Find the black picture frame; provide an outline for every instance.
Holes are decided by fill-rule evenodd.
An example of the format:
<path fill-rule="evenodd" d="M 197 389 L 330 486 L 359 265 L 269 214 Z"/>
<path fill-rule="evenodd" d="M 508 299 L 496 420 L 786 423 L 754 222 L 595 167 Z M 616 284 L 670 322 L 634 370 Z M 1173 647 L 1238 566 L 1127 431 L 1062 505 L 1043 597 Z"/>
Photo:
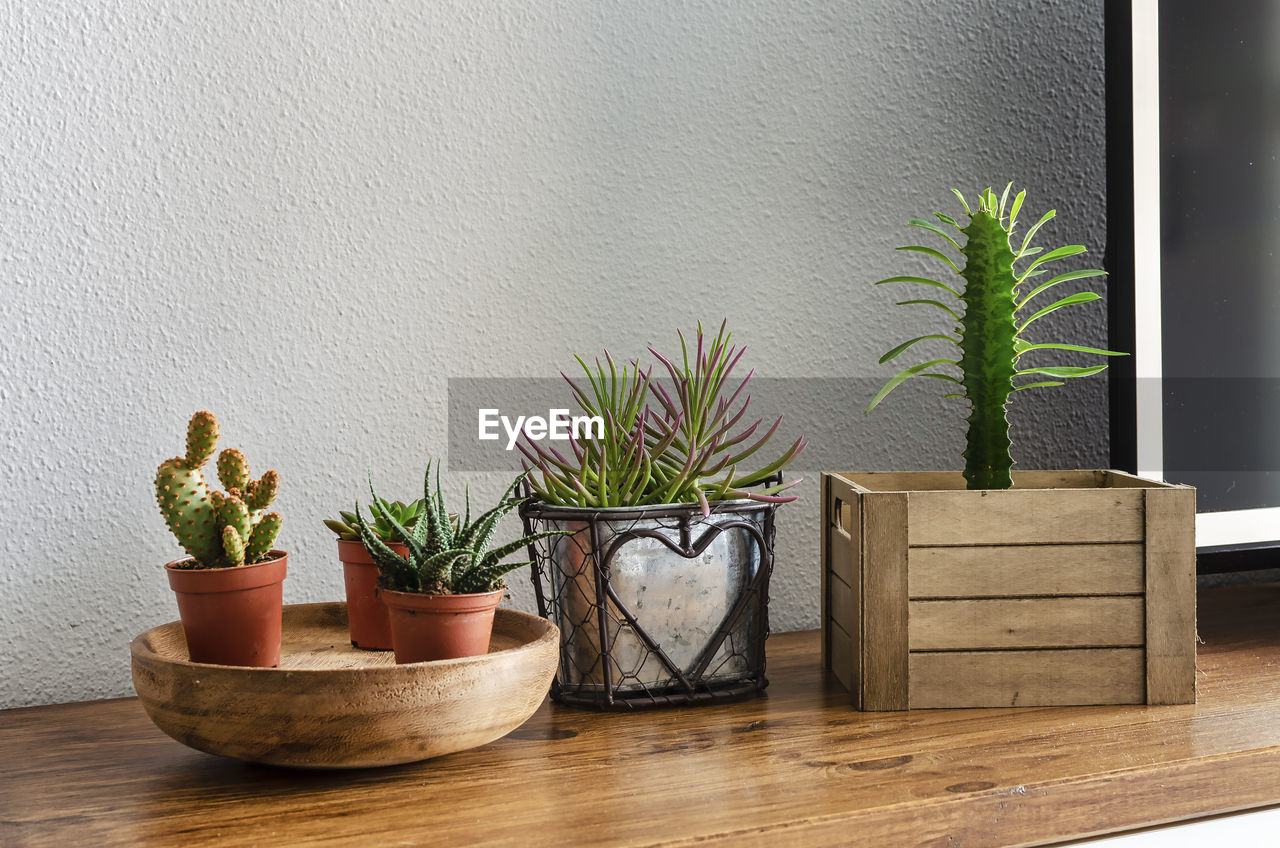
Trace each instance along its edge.
<path fill-rule="evenodd" d="M 1138 307 L 1136 288 L 1135 119 L 1134 67 L 1135 45 L 1135 17 L 1143 11 L 1149 19 L 1153 4 L 1158 14 L 1159 0 L 1107 0 L 1104 7 L 1106 80 L 1107 236 L 1104 265 L 1108 273 L 1107 301 L 1108 313 L 1108 346 L 1111 350 L 1136 351 Z M 1115 358 L 1108 370 L 1110 414 L 1110 460 L 1112 468 L 1137 473 L 1139 452 L 1137 356 Z M 1197 571 L 1199 575 L 1280 568 L 1280 538 L 1270 541 L 1197 547 Z"/>

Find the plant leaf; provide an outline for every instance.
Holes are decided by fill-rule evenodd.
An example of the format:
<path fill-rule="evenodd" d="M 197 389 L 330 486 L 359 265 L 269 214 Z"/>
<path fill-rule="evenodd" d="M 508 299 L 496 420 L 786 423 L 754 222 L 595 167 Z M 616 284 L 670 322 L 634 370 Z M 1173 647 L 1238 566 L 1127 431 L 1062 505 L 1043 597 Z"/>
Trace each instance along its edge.
<path fill-rule="evenodd" d="M 972 216 L 972 211 L 962 193 L 957 189 L 954 188 L 950 190 L 959 200 L 962 205 L 965 209 L 966 213 Z"/>
<path fill-rule="evenodd" d="M 1021 208 L 1026 195 L 1026 190 L 1024 189 L 1017 194 L 1013 202 L 1009 216 L 1008 227 L 1009 232 L 1013 230 L 1017 216 Z"/>
<path fill-rule="evenodd" d="M 1019 254 L 1024 254 L 1030 244 L 1032 238 L 1039 229 L 1056 215 L 1056 210 L 1048 210 L 1039 220 L 1036 224 L 1032 226 L 1026 235 Z"/>
<path fill-rule="evenodd" d="M 908 225 L 923 229 L 939 236 L 945 240 L 959 251 L 961 248 L 957 241 L 935 224 L 923 219 L 913 218 L 908 221 Z"/>
<path fill-rule="evenodd" d="M 958 341 L 953 337 L 943 334 L 932 334 L 915 338 L 900 344 L 883 355 L 879 360 L 879 364 L 883 364 L 895 358 L 913 345 L 926 340 L 935 339 L 943 339 L 958 344 Z"/>
<path fill-rule="evenodd" d="M 1052 343 L 1027 344 L 1018 338 L 1017 342 L 1023 342 L 1023 346 L 1016 351 L 1015 358 L 1027 352 L 1045 349 L 1057 349 L 1075 351 L 1106 356 L 1128 356 L 1128 353 L 1068 344 Z"/>
<path fill-rule="evenodd" d="M 1015 387 L 1013 391 L 1020 391 L 1024 389 L 1043 387 L 1051 387 L 1064 385 L 1064 383 L 1057 381 L 1042 381 L 1025 384 L 1021 386 Z"/>
<path fill-rule="evenodd" d="M 942 222 L 950 225 L 954 227 L 958 230 L 962 230 L 961 226 L 952 217 L 940 212 L 934 212 L 935 217 Z"/>
<path fill-rule="evenodd" d="M 1041 374 L 1052 377 L 1067 378 L 1074 378 L 1090 376 L 1098 373 L 1108 368 L 1106 364 L 1091 366 L 1049 366 L 1032 368 L 1016 371 L 1015 376 L 1034 374 Z"/>
<path fill-rule="evenodd" d="M 1102 296 L 1094 292 L 1080 292 L 1061 299 L 1039 310 L 1029 318 L 1018 328 L 1017 333 L 1021 334 L 1029 324 L 1041 317 L 1066 306 L 1099 300 Z"/>
<path fill-rule="evenodd" d="M 960 293 L 955 289 L 941 282 L 927 278 L 912 276 L 904 276 L 900 275 L 875 282 L 873 285 L 880 285 L 892 283 L 916 283 L 923 284 L 939 288 L 946 291 L 954 296 L 958 299 L 962 299 Z"/>
<path fill-rule="evenodd" d="M 1026 295 L 1017 305 L 1015 311 L 1020 310 L 1033 298 L 1044 291 L 1063 282 L 1078 279 L 1099 276 L 1105 276 L 1108 272 L 1095 269 L 1084 269 L 1070 272 L 1054 277 L 1038 286 Z M 1028 275 L 1023 274 L 1022 279 L 1026 279 Z"/>
<path fill-rule="evenodd" d="M 1018 282 L 1022 282 L 1034 272 L 1037 267 L 1045 263 L 1087 252 L 1085 247 L 1081 245 L 1067 245 L 1052 250 L 1039 257 L 1024 270 Z"/>
<path fill-rule="evenodd" d="M 998 218 L 1003 219 L 1008 198 L 1012 185 L 1012 181 L 1010 181 L 1005 188 L 1000 199 L 998 210 Z"/>
<path fill-rule="evenodd" d="M 909 245 L 895 248 L 896 250 L 917 252 L 940 260 L 946 263 L 958 276 L 961 272 L 951 259 L 936 249 L 925 246 L 917 245 Z"/>
<path fill-rule="evenodd" d="M 946 312 L 957 321 L 962 321 L 961 316 L 953 310 L 938 301 L 930 299 L 915 299 L 899 302 L 895 305 L 906 305 L 921 304 L 934 306 Z"/>
<path fill-rule="evenodd" d="M 958 364 L 955 360 L 947 359 L 936 359 L 907 368 L 890 379 L 878 392 L 863 414 L 869 413 L 873 409 L 894 389 L 906 380 L 935 365 L 942 364 Z"/>

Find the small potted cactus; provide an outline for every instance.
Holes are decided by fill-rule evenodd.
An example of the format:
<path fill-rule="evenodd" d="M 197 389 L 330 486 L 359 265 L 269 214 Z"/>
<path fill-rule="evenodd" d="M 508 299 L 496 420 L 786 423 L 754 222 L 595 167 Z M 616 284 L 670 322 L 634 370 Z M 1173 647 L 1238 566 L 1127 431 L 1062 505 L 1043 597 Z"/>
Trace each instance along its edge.
<path fill-rule="evenodd" d="M 341 510 L 339 520 L 327 519 L 324 524 L 337 535 L 338 556 L 343 565 L 350 638 L 352 646 L 367 650 L 390 650 L 392 646 L 390 624 L 387 609 L 377 592 L 378 567 L 360 538 L 360 527 L 355 513 Z M 390 520 L 409 530 L 414 529 L 424 504 L 420 499 L 407 504 L 397 501 L 388 503 L 387 517 L 375 515 L 370 528 L 396 555 L 407 556 L 408 547 L 397 539 Z"/>
<path fill-rule="evenodd" d="M 287 554 L 272 548 L 282 523 L 279 513 L 266 511 L 278 491 L 279 477 L 274 469 L 253 480 L 245 455 L 234 447 L 222 450 L 216 462 L 217 476 L 226 492 L 208 488 L 202 469 L 213 456 L 219 437 L 219 423 L 210 411 L 195 412 L 188 425 L 185 454 L 160 463 L 155 479 L 156 498 L 165 521 L 189 556 L 165 565 L 171 589 L 175 592 L 191 661 L 195 662 L 275 668 L 279 663 L 282 616 L 282 585 L 287 569 Z"/>
<path fill-rule="evenodd" d="M 424 507 L 412 531 L 396 519 L 392 505 L 377 495 L 371 484 L 371 512 L 375 519 L 385 521 L 408 551 L 403 556 L 390 547 L 356 509 L 354 514 L 362 541 L 380 568 L 379 592 L 389 611 L 395 660 L 399 664 L 474 656 L 487 653 L 495 612 L 505 590 L 503 576 L 529 562 L 502 562 L 506 557 L 528 545 L 557 532 L 533 534 L 494 548 L 489 548 L 499 521 L 521 503 L 511 496 L 523 477 L 516 479 L 493 508 L 472 519 L 469 495 L 460 520 L 452 521 L 441 490 L 437 464 L 435 492 L 431 491 L 431 462 L 424 478 Z"/>
<path fill-rule="evenodd" d="M 1008 412 L 1012 399 L 1102 372 L 1106 359 L 1081 365 L 1061 363 L 1059 356 L 1113 357 L 1125 354 L 1037 336 L 1047 315 L 1101 299 L 1089 289 L 1063 295 L 1065 284 L 1103 275 L 1094 268 L 1048 272 L 1086 249 L 1076 244 L 1045 250 L 1032 242 L 1055 213 L 1049 210 L 1024 233 L 1015 234 L 1026 191 L 1011 196 L 1011 183 L 999 197 L 988 187 L 972 207 L 958 191 L 963 220 L 938 212 L 936 222 L 912 218 L 909 225 L 932 234 L 938 246 L 910 245 L 901 248 L 939 262 L 940 277 L 894 276 L 875 284 L 922 286 L 922 294 L 898 305 L 927 307 L 944 317 L 944 328 L 897 344 L 880 358 L 880 365 L 934 345 L 944 348 L 891 376 L 869 404 L 868 413 L 906 380 L 924 376 L 942 382 L 947 400 L 968 416 L 963 471 L 833 472 L 822 474 L 823 661 L 850 690 L 854 705 L 863 710 L 1127 703 L 1189 703 L 1195 700 L 1195 597 L 1194 490 L 1111 470 L 1013 470 Z"/>

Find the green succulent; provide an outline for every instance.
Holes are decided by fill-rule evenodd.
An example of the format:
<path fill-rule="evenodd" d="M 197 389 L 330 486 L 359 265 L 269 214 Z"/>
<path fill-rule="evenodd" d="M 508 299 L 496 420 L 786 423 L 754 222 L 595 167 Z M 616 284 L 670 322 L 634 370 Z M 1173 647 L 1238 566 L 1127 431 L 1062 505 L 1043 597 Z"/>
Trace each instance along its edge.
<path fill-rule="evenodd" d="M 966 227 L 944 213 L 934 213 L 941 225 L 915 218 L 907 223 L 936 235 L 964 258 L 963 268 L 941 250 L 916 244 L 897 249 L 924 254 L 945 264 L 948 271 L 963 280 L 963 285 L 915 276 L 894 276 L 875 285 L 904 283 L 925 285 L 942 292 L 945 298 L 904 300 L 897 305 L 926 305 L 941 311 L 954 323 L 952 332 L 924 335 L 899 344 L 879 358 L 882 365 L 917 344 L 931 340 L 944 340 L 959 348 L 959 356 L 935 358 L 907 368 L 888 380 L 865 410 L 869 412 L 898 386 L 914 376 L 937 378 L 963 387 L 945 396 L 967 400 L 971 407 L 966 438 L 964 478 L 969 489 L 1009 489 L 1012 485 L 1008 405 L 1014 392 L 1063 385 L 1062 379 L 1087 377 L 1105 370 L 1106 363 L 1085 366 L 1029 365 L 1022 358 L 1037 351 L 1069 351 L 1104 356 L 1128 355 L 1120 352 L 1056 342 L 1033 343 L 1024 334 L 1037 320 L 1062 308 L 1099 300 L 1102 296 L 1089 290 L 1070 294 L 1044 306 L 1032 302 L 1059 284 L 1106 274 L 1094 269 L 1069 271 L 1039 282 L 1049 263 L 1087 252 L 1082 245 L 1068 245 L 1044 252 L 1030 244 L 1035 233 L 1056 214 L 1052 209 L 1043 215 L 1015 249 L 1014 226 L 1026 194 L 1024 189 L 1009 203 L 1010 183 L 998 199 L 990 187 L 980 194 L 977 210 L 973 210 L 960 192 L 952 189 L 970 218 Z M 963 246 L 944 226 L 966 236 Z"/>
<path fill-rule="evenodd" d="M 494 591 L 505 586 L 502 577 L 531 562 L 502 562 L 505 558 L 535 541 L 555 535 L 571 535 L 570 531 L 549 531 L 533 534 L 494 548 L 490 546 L 499 521 L 523 501 L 512 496 L 525 475 L 521 475 L 511 484 L 495 506 L 472 520 L 469 493 L 462 516 L 456 521 L 452 520 L 441 491 L 438 463 L 434 492 L 431 486 L 432 463 L 428 462 L 424 481 L 424 506 L 416 526 L 411 530 L 395 519 L 391 504 L 379 497 L 370 482 L 371 498 L 370 513 L 389 524 L 398 540 L 408 547 L 407 557 L 395 553 L 360 514 L 358 503 L 355 515 L 361 538 L 379 568 L 379 585 L 389 590 L 429 594 L 468 594 Z"/>
<path fill-rule="evenodd" d="M 424 504 L 421 498 L 406 504 L 400 501 L 388 502 L 387 509 L 390 517 L 407 529 L 412 530 L 420 517 Z M 341 541 L 360 541 L 360 528 L 356 513 L 348 511 L 339 511 L 340 520 L 326 519 L 323 523 L 338 536 Z M 398 538 L 388 518 L 373 513 L 373 522 L 370 526 L 373 532 L 384 542 L 397 542 Z"/>
<path fill-rule="evenodd" d="M 264 511 L 278 493 L 279 474 L 271 469 L 256 480 L 251 478 L 247 461 L 242 452 L 233 448 L 221 450 L 216 463 L 217 477 L 227 491 L 209 490 L 201 468 L 212 458 L 219 436 L 219 427 L 216 417 L 209 411 L 199 411 L 189 420 L 185 455 L 165 460 L 157 469 L 155 487 L 157 502 L 169 528 L 193 560 L 187 567 L 212 568 L 233 567 L 267 560 L 281 525 L 279 513 Z"/>

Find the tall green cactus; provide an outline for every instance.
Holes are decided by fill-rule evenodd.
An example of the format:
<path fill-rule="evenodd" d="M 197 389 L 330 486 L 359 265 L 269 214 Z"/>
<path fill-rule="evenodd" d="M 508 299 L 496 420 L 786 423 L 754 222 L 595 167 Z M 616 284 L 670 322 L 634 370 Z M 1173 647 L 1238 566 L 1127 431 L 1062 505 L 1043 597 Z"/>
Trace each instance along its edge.
<path fill-rule="evenodd" d="M 201 469 L 213 455 L 219 436 L 218 422 L 211 412 L 199 411 L 188 422 L 186 455 L 168 459 L 159 466 L 155 480 L 157 502 L 168 526 L 194 561 L 192 567 L 215 568 L 252 564 L 267 558 L 281 526 L 281 518 L 277 512 L 263 512 L 278 492 L 279 478 L 276 471 L 269 470 L 256 480 L 250 477 L 247 460 L 238 449 L 223 449 L 217 460 L 218 477 L 227 492 L 208 489 Z"/>
<path fill-rule="evenodd" d="M 1052 209 L 1030 228 L 1016 252 L 1013 232 L 1026 192 L 1021 190 L 1009 205 L 1010 183 L 998 199 L 990 187 L 980 194 L 977 210 L 972 209 L 959 191 L 952 189 L 970 218 L 966 227 L 945 214 L 934 212 L 938 221 L 967 237 L 963 246 L 944 227 L 922 219 L 911 219 L 908 224 L 938 236 L 965 259 L 962 269 L 943 251 L 915 244 L 897 249 L 920 253 L 945 263 L 947 269 L 964 280 L 963 291 L 937 279 L 897 275 L 875 284 L 908 283 L 932 286 L 955 299 L 951 305 L 935 299 L 909 299 L 897 305 L 926 305 L 939 309 L 956 321 L 952 332 L 917 337 L 892 348 L 878 361 L 885 364 L 916 344 L 930 340 L 944 340 L 960 348 L 959 358 L 935 358 L 907 368 L 888 380 L 865 410 L 869 412 L 895 388 L 916 375 L 960 384 L 963 390 L 945 396 L 969 400 L 971 409 L 966 437 L 964 478 L 969 489 L 1009 489 L 1012 485 L 1008 407 L 1012 394 L 1020 390 L 1064 385 L 1060 379 L 1015 383 L 1018 377 L 1080 378 L 1101 372 L 1107 364 L 1087 366 L 1028 366 L 1019 362 L 1022 356 L 1038 350 L 1066 350 L 1106 356 L 1127 355 L 1119 352 L 1062 343 L 1029 343 L 1022 334 L 1036 320 L 1059 309 L 1100 299 L 1099 294 L 1089 291 L 1074 293 L 1036 310 L 1030 303 L 1034 298 L 1063 282 L 1106 274 L 1100 270 L 1081 270 L 1063 273 L 1033 287 L 1032 281 L 1046 273 L 1045 264 L 1086 252 L 1082 245 L 1069 245 L 1046 252 L 1030 243 L 1036 232 L 1056 214 Z M 1019 271 L 1018 263 L 1029 260 Z"/>

